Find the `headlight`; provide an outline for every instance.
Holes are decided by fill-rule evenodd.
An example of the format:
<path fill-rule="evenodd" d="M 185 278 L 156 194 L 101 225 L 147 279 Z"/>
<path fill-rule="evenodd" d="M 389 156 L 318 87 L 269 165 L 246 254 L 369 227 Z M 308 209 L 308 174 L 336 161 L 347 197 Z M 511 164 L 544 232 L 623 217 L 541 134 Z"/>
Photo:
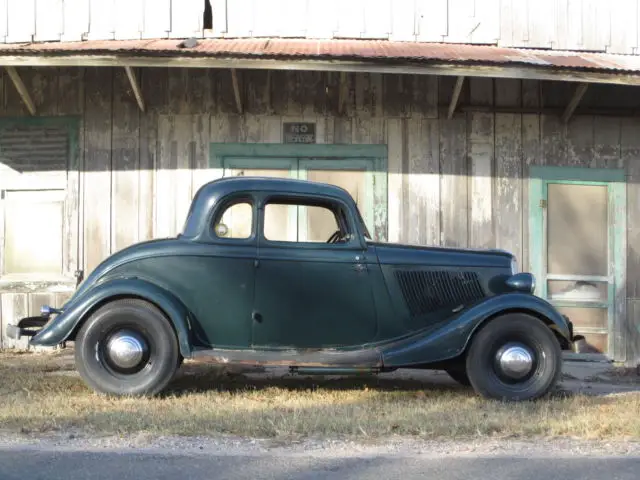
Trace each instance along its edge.
<path fill-rule="evenodd" d="M 511 274 L 514 275 L 517 273 L 519 273 L 518 267 L 518 263 L 516 258 L 514 256 L 511 261 Z"/>

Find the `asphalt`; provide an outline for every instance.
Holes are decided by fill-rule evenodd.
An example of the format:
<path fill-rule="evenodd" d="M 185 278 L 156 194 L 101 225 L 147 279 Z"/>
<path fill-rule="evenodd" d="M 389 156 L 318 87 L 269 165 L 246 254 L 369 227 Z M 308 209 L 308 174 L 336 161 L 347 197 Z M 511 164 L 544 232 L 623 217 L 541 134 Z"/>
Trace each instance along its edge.
<path fill-rule="evenodd" d="M 90 451 L 43 451 L 36 449 L 9 448 L 0 450 L 0 480 L 61 480 L 78 479 L 157 480 L 182 478 L 197 479 L 275 479 L 310 480 L 330 478 L 353 479 L 401 479 L 436 478 L 447 480 L 472 478 L 476 479 L 563 480 L 574 478 L 585 480 L 611 480 L 638 479 L 640 470 L 640 457 L 561 457 L 555 456 L 530 458 L 498 456 L 494 457 L 446 456 L 368 456 L 338 455 L 327 458 L 310 455 L 246 455 L 204 454 L 187 455 L 169 452 L 117 451 L 100 452 Z"/>

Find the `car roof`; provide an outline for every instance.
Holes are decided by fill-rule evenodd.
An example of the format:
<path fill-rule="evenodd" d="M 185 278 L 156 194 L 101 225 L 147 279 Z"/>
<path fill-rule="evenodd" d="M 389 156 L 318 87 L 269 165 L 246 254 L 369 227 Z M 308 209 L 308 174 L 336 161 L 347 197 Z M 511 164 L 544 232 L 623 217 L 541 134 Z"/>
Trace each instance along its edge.
<path fill-rule="evenodd" d="M 220 199 L 236 192 L 271 192 L 279 194 L 303 194 L 328 196 L 340 199 L 350 206 L 355 207 L 355 202 L 349 193 L 344 189 L 335 185 L 305 180 L 271 177 L 249 176 L 237 176 L 233 177 L 225 177 L 205 183 L 196 193 L 194 197 L 182 231 L 182 236 L 186 238 L 195 238 L 207 232 L 207 225 L 205 216 Z"/>
<path fill-rule="evenodd" d="M 298 179 L 258 176 L 235 176 L 233 177 L 224 177 L 209 182 L 203 186 L 204 191 L 202 193 L 207 196 L 212 194 L 217 197 L 240 190 L 249 191 L 275 191 L 279 193 L 300 193 L 324 195 L 331 195 L 341 197 L 350 196 L 346 190 L 338 186 L 326 183 Z"/>

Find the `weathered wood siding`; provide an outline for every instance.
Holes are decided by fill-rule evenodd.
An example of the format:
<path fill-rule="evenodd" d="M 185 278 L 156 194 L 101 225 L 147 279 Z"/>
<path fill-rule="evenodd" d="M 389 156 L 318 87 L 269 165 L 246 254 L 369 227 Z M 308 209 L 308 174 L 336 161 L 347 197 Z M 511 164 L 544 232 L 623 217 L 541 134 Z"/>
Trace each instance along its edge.
<path fill-rule="evenodd" d="M 142 69 L 138 72 L 147 107 L 146 114 L 139 111 L 123 70 L 106 68 L 64 69 L 53 68 L 21 70 L 41 115 L 79 115 L 81 119 L 79 173 L 80 191 L 76 194 L 79 242 L 71 258 L 87 274 L 108 254 L 140 240 L 175 235 L 181 227 L 193 193 L 203 183 L 221 174 L 208 166 L 210 142 L 281 142 L 283 121 L 304 120 L 317 121 L 318 143 L 386 144 L 388 149 L 388 240 L 421 244 L 504 248 L 514 252 L 526 269 L 529 265 L 528 224 L 528 168 L 533 165 L 555 165 L 622 168 L 627 170 L 628 234 L 627 283 L 622 290 L 623 298 L 628 298 L 630 315 L 623 325 L 628 358 L 640 358 L 637 312 L 640 297 L 640 171 L 640 119 L 578 115 L 565 126 L 556 115 L 525 113 L 496 113 L 492 108 L 561 106 L 565 85 L 515 80 L 469 79 L 461 94 L 461 106 L 474 105 L 484 111 L 458 112 L 448 121 L 445 113 L 455 79 L 444 77 L 273 71 L 239 71 L 243 114 L 238 114 L 229 70 Z M 2 294 L 2 326 L 40 306 L 41 301 L 59 301 L 58 293 L 24 292 Z M 601 86 L 590 90 L 584 101 L 591 106 L 638 102 L 629 88 Z M 28 115 L 9 79 L 0 75 L 1 116 L 24 116 Z M 13 345 L 4 337 L 2 346 Z"/>
<path fill-rule="evenodd" d="M 431 42 L 497 44 L 501 46 L 598 51 L 626 54 L 638 54 L 640 13 L 638 0 L 424 0 L 181 0 L 0 0 L 0 42 L 105 40 L 118 39 L 206 37 L 255 37 L 360 38 Z M 210 24 L 205 24 L 205 11 L 209 16 Z"/>

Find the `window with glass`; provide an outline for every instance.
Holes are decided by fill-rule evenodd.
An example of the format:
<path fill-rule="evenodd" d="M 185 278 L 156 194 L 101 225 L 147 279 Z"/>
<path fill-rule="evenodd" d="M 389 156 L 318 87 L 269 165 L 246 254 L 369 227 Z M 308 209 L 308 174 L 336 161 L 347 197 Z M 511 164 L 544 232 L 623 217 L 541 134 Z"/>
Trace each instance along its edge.
<path fill-rule="evenodd" d="M 214 224 L 214 231 L 216 236 L 220 238 L 231 239 L 247 239 L 251 237 L 253 226 L 253 207 L 251 202 L 247 200 L 239 200 L 227 204 L 223 209 L 220 215 L 218 215 Z"/>

